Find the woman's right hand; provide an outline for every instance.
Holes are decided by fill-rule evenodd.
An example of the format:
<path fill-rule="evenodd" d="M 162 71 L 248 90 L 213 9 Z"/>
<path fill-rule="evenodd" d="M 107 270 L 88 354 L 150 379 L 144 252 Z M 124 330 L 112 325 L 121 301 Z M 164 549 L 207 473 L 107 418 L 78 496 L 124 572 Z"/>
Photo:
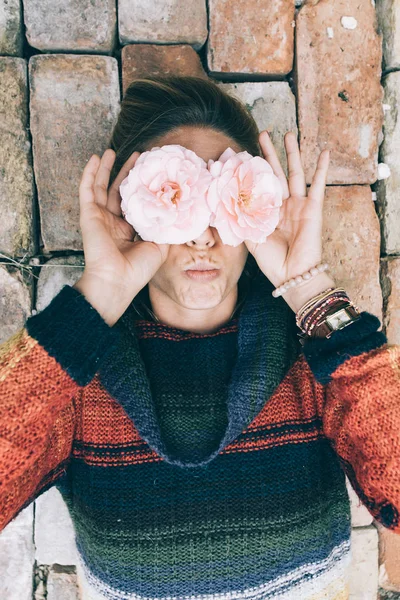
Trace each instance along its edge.
<path fill-rule="evenodd" d="M 134 242 L 136 233 L 132 226 L 122 217 L 119 186 L 134 165 L 140 153 L 135 151 L 122 168 L 112 184 L 108 189 L 111 170 L 115 160 L 115 152 L 111 149 L 107 149 L 101 158 L 97 155 L 93 155 L 84 168 L 79 188 L 80 208 L 80 226 L 82 233 L 85 262 L 85 267 L 81 278 L 74 287 L 88 293 L 91 303 L 100 294 L 114 300 L 121 299 L 121 306 L 127 307 L 140 290 L 149 282 L 168 256 L 169 245 L 139 240 Z M 104 305 L 102 313 L 106 310 Z"/>

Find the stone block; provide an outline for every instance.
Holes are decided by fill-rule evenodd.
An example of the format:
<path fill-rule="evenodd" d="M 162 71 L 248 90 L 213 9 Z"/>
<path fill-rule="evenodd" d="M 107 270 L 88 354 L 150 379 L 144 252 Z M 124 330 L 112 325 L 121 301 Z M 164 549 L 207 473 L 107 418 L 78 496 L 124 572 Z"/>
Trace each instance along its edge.
<path fill-rule="evenodd" d="M 0 598 L 7 600 L 32 600 L 33 592 L 34 547 L 32 534 L 33 522 L 33 503 L 21 511 L 0 533 Z"/>
<path fill-rule="evenodd" d="M 379 584 L 382 589 L 389 591 L 396 592 L 400 595 L 400 535 L 393 532 L 378 523 L 377 526 L 379 537 Z"/>
<path fill-rule="evenodd" d="M 386 328 L 386 334 L 389 344 L 400 344 L 400 259 L 396 258 L 391 259 L 386 257 L 382 260 L 381 277 L 381 281 L 385 305 L 384 323 Z"/>
<path fill-rule="evenodd" d="M 21 14 L 20 0 L 0 0 L 0 55 L 10 55 L 15 56 L 22 55 L 23 47 L 22 21 Z"/>
<path fill-rule="evenodd" d="M 115 0 L 58 0 L 54 3 L 54 0 L 23 0 L 24 8 L 24 17 L 27 39 L 30 45 L 40 50 L 53 52 L 64 51 L 79 51 L 108 53 L 112 51 L 116 38 L 116 11 Z"/>
<path fill-rule="evenodd" d="M 34 535 L 36 551 L 35 557 L 38 563 L 49 565 L 56 563 L 60 565 L 75 565 L 78 561 L 75 539 L 75 534 L 72 520 L 66 504 L 60 492 L 53 486 L 34 501 L 36 505 Z"/>
<path fill-rule="evenodd" d="M 380 319 L 382 325 L 382 293 L 379 274 L 380 268 L 380 227 L 378 218 L 376 214 L 370 186 L 327 186 L 323 210 L 323 262 L 327 262 L 331 268 L 328 272 L 333 278 L 338 286 L 344 288 L 353 302 L 362 310 L 370 312 Z"/>
<path fill-rule="evenodd" d="M 150 9 L 148 0 L 118 0 L 118 12 L 119 34 L 120 41 L 123 45 L 133 42 L 168 43 L 176 44 L 181 43 L 186 43 L 191 45 L 197 50 L 203 46 L 207 38 L 208 33 L 207 26 L 207 17 L 206 0 L 153 0 Z"/>
<path fill-rule="evenodd" d="M 38 282 L 37 287 L 36 312 L 42 311 L 61 290 L 64 285 L 68 285 L 73 286 L 83 273 L 84 267 L 84 257 L 74 255 L 70 256 L 56 257 L 49 260 L 42 265 Z"/>
<path fill-rule="evenodd" d="M 295 79 L 298 101 L 298 123 L 300 131 L 300 147 L 307 183 L 311 183 L 320 152 L 327 147 L 330 151 L 330 163 L 327 184 L 367 184 L 377 181 L 378 150 L 382 134 L 383 112 L 382 106 L 383 90 L 380 83 L 382 54 L 381 37 L 377 32 L 375 9 L 370 0 L 350 3 L 346 0 L 322 0 L 304 4 L 296 16 L 296 60 Z"/>
<path fill-rule="evenodd" d="M 376 11 L 378 20 L 379 30 L 383 37 L 382 43 L 383 49 L 383 65 L 385 69 L 400 68 L 400 3 L 396 0 L 378 0 L 376 3 Z"/>
<path fill-rule="evenodd" d="M 57 565 L 53 565 L 49 570 L 47 581 L 47 600 L 81 600 L 81 596 L 79 590 L 79 586 L 77 579 L 76 570 L 72 568 L 62 568 Z"/>
<path fill-rule="evenodd" d="M 367 509 L 362 503 L 352 486 L 349 480 L 346 475 L 346 485 L 349 496 L 351 508 L 351 521 L 352 527 L 363 527 L 371 525 L 373 522 L 373 518 L 371 514 Z"/>
<path fill-rule="evenodd" d="M 83 246 L 79 224 L 79 186 L 84 166 L 92 154 L 102 155 L 109 144 L 111 133 L 117 119 L 120 97 L 117 60 L 111 57 L 101 56 L 55 54 L 33 56 L 28 64 L 31 87 L 30 107 L 31 113 L 31 130 L 33 142 L 34 167 L 37 186 L 41 221 L 41 231 L 45 251 L 71 249 L 82 250 Z"/>
<path fill-rule="evenodd" d="M 28 101 L 27 78 L 27 64 L 23 58 L 0 57 L 0 123 L 1 133 L 0 156 L 0 250 L 11 256 L 22 256 L 27 253 L 32 255 L 35 251 L 33 213 L 34 191 L 31 145 L 28 134 Z"/>
<path fill-rule="evenodd" d="M 240 0 L 231 3 L 224 0 L 209 0 L 209 36 L 207 44 L 207 57 L 210 74 L 215 74 L 221 78 L 230 74 L 283 76 L 290 72 L 293 67 L 294 39 L 294 20 L 295 8 L 293 0 Z"/>
<path fill-rule="evenodd" d="M 122 59 L 122 68 L 123 94 L 131 82 L 135 79 L 148 76 L 173 75 L 196 76 L 207 78 L 199 56 L 192 46 L 188 45 L 166 45 L 144 44 L 134 44 L 123 47 L 121 55 Z"/>
<path fill-rule="evenodd" d="M 287 82 L 259 82 L 225 83 L 222 82 L 218 84 L 225 91 L 237 98 L 246 105 L 255 120 L 260 131 L 267 130 L 271 132 L 271 138 L 282 166 L 287 175 L 287 160 L 284 145 L 284 136 L 286 132 L 293 131 L 298 135 L 296 120 L 296 111 L 295 98 Z"/>
<path fill-rule="evenodd" d="M 384 138 L 380 150 L 380 160 L 390 168 L 390 176 L 379 181 L 376 186 L 377 198 L 377 206 L 382 228 L 382 248 L 384 253 L 388 255 L 400 253 L 400 168 L 399 159 L 400 137 L 400 121 L 398 108 L 400 103 L 400 72 L 393 72 L 384 78 L 384 103 L 385 107 L 383 128 Z"/>
<path fill-rule="evenodd" d="M 26 319 L 31 315 L 32 297 L 32 289 L 33 281 L 30 272 L 26 272 L 22 273 L 18 267 L 1 264 L 0 267 L 0 344 L 4 341 L 8 339 L 24 326 Z"/>
<path fill-rule="evenodd" d="M 350 588 L 349 600 L 376 600 L 378 593 L 378 533 L 375 526 L 364 528 L 360 528 L 352 529 L 351 541 L 352 553 L 352 561 L 350 573 Z"/>

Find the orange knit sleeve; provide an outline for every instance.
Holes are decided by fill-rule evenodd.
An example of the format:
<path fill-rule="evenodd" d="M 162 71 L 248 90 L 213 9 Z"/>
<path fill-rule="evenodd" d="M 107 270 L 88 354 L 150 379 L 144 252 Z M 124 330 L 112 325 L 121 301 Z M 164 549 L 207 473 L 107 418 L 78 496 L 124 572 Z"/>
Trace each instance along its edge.
<path fill-rule="evenodd" d="M 28 318 L 24 327 L 0 346 L 0 531 L 4 528 L 18 513 L 65 474 L 71 453 L 75 430 L 76 406 L 74 401 L 92 379 L 119 339 L 118 329 L 109 326 L 81 292 L 66 284 L 42 311 Z"/>
<path fill-rule="evenodd" d="M 359 498 L 376 520 L 389 529 L 400 534 L 400 346 L 386 343 L 377 348 L 348 358 L 332 372 L 330 382 L 323 387 L 322 418 L 325 434 L 331 442 L 350 481 Z"/>
<path fill-rule="evenodd" d="M 36 340 L 30 336 L 24 327 L 0 346 L 0 531 L 40 494 L 49 488 L 63 474 L 70 455 L 74 434 L 75 420 L 74 397 L 82 388 Z"/>

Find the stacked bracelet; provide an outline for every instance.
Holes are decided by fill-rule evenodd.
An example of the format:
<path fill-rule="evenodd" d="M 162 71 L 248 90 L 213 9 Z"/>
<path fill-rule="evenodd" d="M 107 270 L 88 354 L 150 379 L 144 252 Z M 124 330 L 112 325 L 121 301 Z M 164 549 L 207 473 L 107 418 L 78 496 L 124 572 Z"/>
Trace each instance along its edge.
<path fill-rule="evenodd" d="M 351 301 L 345 290 L 340 287 L 334 288 L 330 287 L 312 298 L 303 305 L 296 314 L 296 324 L 300 328 L 302 333 L 297 334 L 302 338 L 301 343 L 304 344 L 304 338 L 309 337 L 317 336 L 318 327 L 325 322 L 325 318 L 343 308 L 351 306 L 359 310 Z M 314 267 L 304 274 L 288 281 L 272 292 L 273 297 L 281 295 L 289 289 L 327 269 L 328 267 L 327 262 Z"/>

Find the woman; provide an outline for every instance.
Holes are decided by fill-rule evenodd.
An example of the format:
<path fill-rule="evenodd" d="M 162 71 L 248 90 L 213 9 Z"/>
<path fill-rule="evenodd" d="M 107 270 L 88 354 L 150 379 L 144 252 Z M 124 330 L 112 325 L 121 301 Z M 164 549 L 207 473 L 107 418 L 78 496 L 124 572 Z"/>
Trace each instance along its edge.
<path fill-rule="evenodd" d="M 79 561 L 77 567 L 82 599 L 110 599 L 213 596 L 294 599 L 348 597 L 351 518 L 344 473 L 371 514 L 386 527 L 400 534 L 400 472 L 399 347 L 388 344 L 377 317 L 357 308 L 320 266 L 323 197 L 329 156 L 321 152 L 312 186 L 307 193 L 296 137 L 289 133 L 284 137 L 290 177 L 286 178 L 267 133 L 260 133 L 247 109 L 212 82 L 196 78 L 166 77 L 137 80 L 126 91 L 109 149 L 101 158 L 93 155 L 84 170 L 80 187 L 80 217 L 85 257 L 85 272 L 74 286 L 65 286 L 43 311 L 29 318 L 23 328 L 2 346 L 0 369 L 2 418 L 1 529 L 42 492 L 56 484 L 68 506 L 74 523 Z M 119 186 L 142 152 L 170 144 L 180 144 L 206 160 L 216 160 L 228 147 L 266 158 L 281 181 L 284 199 L 279 225 L 263 245 L 246 241 L 236 247 L 222 244 L 217 229 L 210 226 L 197 238 L 178 245 L 142 241 L 122 215 Z M 218 269 L 210 279 L 189 273 L 202 263 Z"/>

